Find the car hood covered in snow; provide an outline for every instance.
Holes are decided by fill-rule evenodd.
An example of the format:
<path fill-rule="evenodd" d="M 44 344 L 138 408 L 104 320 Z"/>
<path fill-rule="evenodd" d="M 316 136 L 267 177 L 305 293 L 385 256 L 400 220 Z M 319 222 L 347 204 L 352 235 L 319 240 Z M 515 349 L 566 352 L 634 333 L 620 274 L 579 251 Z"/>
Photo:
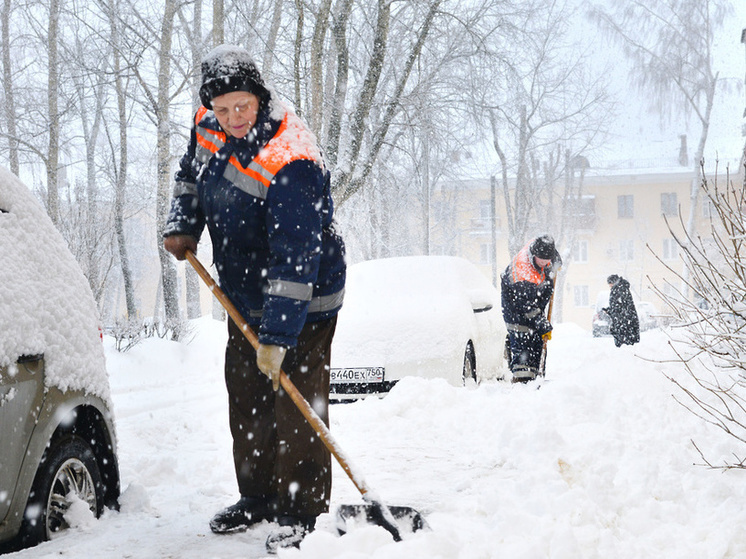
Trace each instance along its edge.
<path fill-rule="evenodd" d="M 8 366 L 9 374 L 13 374 L 16 361 L 20 356 L 43 354 L 45 359 L 45 381 L 48 387 L 54 386 L 64 390 L 82 390 L 109 401 L 109 388 L 97 309 L 87 281 L 63 239 L 39 202 L 19 179 L 0 166 L 0 333 L 0 366 Z"/>

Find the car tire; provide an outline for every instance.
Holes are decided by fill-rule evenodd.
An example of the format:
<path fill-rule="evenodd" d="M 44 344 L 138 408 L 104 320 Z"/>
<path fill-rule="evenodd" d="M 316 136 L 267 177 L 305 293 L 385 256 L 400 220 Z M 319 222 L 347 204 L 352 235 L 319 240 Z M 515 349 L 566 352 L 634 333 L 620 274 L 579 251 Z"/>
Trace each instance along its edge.
<path fill-rule="evenodd" d="M 29 547 L 50 539 L 58 532 L 69 527 L 63 516 L 74 499 L 80 499 L 87 503 L 92 513 L 98 518 L 103 513 L 104 487 L 98 465 L 91 447 L 82 438 L 75 435 L 69 435 L 52 443 L 45 452 L 33 483 L 25 511 L 19 537 L 22 548 Z"/>
<path fill-rule="evenodd" d="M 463 363 L 462 376 L 463 385 L 465 386 L 472 381 L 476 383 L 477 381 L 476 360 L 474 348 L 472 343 L 470 340 L 466 346 Z"/>

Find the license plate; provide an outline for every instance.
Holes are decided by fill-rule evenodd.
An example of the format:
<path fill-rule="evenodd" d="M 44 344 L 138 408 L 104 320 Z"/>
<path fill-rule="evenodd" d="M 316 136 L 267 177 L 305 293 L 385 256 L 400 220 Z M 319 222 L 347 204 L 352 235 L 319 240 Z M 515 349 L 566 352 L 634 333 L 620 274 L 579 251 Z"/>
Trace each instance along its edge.
<path fill-rule="evenodd" d="M 331 383 L 381 383 L 384 379 L 384 367 L 361 367 L 357 368 L 332 368 L 330 377 Z"/>

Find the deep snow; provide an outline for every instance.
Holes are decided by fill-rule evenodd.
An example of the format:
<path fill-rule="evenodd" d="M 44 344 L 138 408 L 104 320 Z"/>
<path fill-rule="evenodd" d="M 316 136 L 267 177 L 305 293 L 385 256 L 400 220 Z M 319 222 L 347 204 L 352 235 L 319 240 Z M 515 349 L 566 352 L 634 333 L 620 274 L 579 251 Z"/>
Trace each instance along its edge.
<path fill-rule="evenodd" d="M 678 373 L 681 365 L 644 360 L 641 356 L 659 360 L 667 358 L 667 337 L 660 331 L 644 332 L 640 345 L 615 349 L 611 338 L 595 339 L 575 325 L 559 325 L 550 344 L 547 381 L 541 387 L 493 382 L 461 389 L 440 380 L 406 379 L 385 398 L 332 406 L 332 432 L 354 465 L 387 503 L 413 506 L 427 516 L 432 531 L 414 533 L 398 544 L 381 527 L 359 526 L 342 538 L 334 535 L 332 515 L 321 516 L 317 530 L 304 541 L 301 550 L 281 551 L 279 557 L 313 559 L 553 558 L 558 559 L 731 558 L 746 556 L 744 471 L 714 471 L 694 464 L 701 461 L 690 441 L 693 437 L 714 461 L 736 450 L 728 437 L 701 422 L 672 399 L 673 386 L 662 373 Z M 191 344 L 185 345 L 152 338 L 123 354 L 114 352 L 112 339 L 105 339 L 118 431 L 123 492 L 120 512 L 108 511 L 101 520 L 77 516 L 78 528 L 51 542 L 7 556 L 16 558 L 86 557 L 97 558 L 265 558 L 264 541 L 271 527 L 265 523 L 245 533 L 218 537 L 209 532 L 208 520 L 215 511 L 236 499 L 221 367 L 225 325 L 206 318 L 196 322 Z M 360 501 L 358 492 L 336 464 L 332 504 Z"/>

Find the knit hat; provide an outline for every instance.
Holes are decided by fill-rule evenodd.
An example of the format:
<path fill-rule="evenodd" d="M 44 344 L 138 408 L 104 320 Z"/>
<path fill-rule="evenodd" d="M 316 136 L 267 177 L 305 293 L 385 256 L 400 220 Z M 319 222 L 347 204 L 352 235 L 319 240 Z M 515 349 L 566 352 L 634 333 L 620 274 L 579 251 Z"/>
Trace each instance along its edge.
<path fill-rule="evenodd" d="M 204 57 L 201 64 L 202 82 L 199 92 L 201 102 L 207 109 L 212 109 L 212 99 L 224 94 L 236 91 L 245 91 L 256 95 L 261 99 L 269 95 L 258 69 L 248 51 L 238 46 L 224 44 L 214 48 Z"/>
<path fill-rule="evenodd" d="M 554 259 L 557 253 L 556 252 L 554 240 L 552 236 L 548 235 L 544 235 L 536 238 L 530 245 L 530 251 L 534 258 L 549 259 Z"/>
<path fill-rule="evenodd" d="M 618 275 L 614 274 L 608 276 L 607 280 L 607 284 L 614 285 L 622 278 Z"/>

